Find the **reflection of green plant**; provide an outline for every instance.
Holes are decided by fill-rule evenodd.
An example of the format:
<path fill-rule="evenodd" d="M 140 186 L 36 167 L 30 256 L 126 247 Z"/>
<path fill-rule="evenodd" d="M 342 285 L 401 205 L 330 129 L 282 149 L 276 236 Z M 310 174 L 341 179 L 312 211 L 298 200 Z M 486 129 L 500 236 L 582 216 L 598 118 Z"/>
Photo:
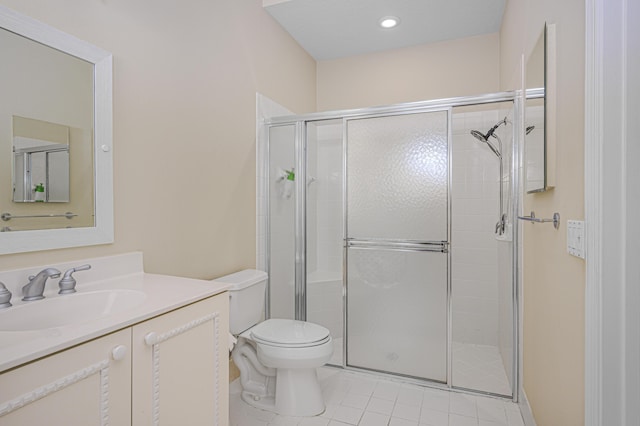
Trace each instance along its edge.
<path fill-rule="evenodd" d="M 295 173 L 293 169 L 291 170 L 285 170 L 285 171 L 287 175 L 286 179 L 290 181 L 294 181 L 295 179 Z"/>
<path fill-rule="evenodd" d="M 43 183 L 41 183 L 35 186 L 35 190 L 33 191 L 38 192 L 44 192 L 44 187 Z"/>

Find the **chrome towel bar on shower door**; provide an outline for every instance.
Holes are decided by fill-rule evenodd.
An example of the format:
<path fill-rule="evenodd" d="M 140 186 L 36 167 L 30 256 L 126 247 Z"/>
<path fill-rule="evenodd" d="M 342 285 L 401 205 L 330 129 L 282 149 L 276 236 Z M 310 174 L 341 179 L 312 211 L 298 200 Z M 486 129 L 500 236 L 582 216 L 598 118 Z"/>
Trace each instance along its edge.
<path fill-rule="evenodd" d="M 555 229 L 559 229 L 560 223 L 560 216 L 557 212 L 553 214 L 553 218 L 552 219 L 548 219 L 536 218 L 535 213 L 534 211 L 531 211 L 530 216 L 518 216 L 518 219 L 529 221 L 535 223 L 550 223 L 552 222 Z"/>
<path fill-rule="evenodd" d="M 448 251 L 448 241 L 415 241 L 393 240 L 369 239 L 359 239 L 347 238 L 346 243 L 347 247 L 366 249 L 398 250 L 405 251 L 425 251 L 447 253 Z"/>

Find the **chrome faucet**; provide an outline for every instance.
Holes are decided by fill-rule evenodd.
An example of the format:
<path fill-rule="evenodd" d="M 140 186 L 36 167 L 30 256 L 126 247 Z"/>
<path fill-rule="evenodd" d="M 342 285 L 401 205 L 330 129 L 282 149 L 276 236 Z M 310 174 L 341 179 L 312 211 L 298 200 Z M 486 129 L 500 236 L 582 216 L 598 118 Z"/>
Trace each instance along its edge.
<path fill-rule="evenodd" d="M 29 283 L 22 287 L 23 296 L 22 301 L 30 301 L 39 300 L 44 298 L 43 294 L 46 281 L 49 278 L 58 278 L 62 272 L 54 268 L 46 268 L 34 276 L 29 276 Z"/>
<path fill-rule="evenodd" d="M 7 308 L 13 306 L 10 302 L 12 294 L 11 293 L 1 281 L 0 283 L 0 308 Z"/>
<path fill-rule="evenodd" d="M 74 272 L 87 270 L 91 269 L 91 265 L 86 264 L 68 270 L 64 273 L 63 277 L 59 282 L 59 294 L 68 294 L 75 293 L 76 280 L 72 275 Z"/>

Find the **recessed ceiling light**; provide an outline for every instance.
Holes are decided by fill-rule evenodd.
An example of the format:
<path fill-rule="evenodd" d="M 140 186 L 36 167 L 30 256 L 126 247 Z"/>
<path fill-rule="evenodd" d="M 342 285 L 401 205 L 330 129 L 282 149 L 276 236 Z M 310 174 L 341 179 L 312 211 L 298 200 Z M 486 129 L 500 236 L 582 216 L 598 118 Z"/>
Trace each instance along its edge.
<path fill-rule="evenodd" d="M 388 29 L 396 27 L 399 23 L 400 21 L 398 17 L 392 16 L 385 16 L 379 20 L 379 25 L 383 28 Z"/>

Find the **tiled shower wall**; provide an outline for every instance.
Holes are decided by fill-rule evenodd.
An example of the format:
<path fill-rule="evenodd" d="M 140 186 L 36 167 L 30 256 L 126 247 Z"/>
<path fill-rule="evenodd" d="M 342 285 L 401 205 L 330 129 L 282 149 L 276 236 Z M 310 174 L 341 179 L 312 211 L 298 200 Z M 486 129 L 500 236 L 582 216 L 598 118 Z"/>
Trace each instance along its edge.
<path fill-rule="evenodd" d="M 485 144 L 481 143 L 470 134 L 471 129 L 485 133 L 499 120 L 498 111 L 489 111 L 458 113 L 453 113 L 452 176 L 452 187 L 451 191 L 452 207 L 451 240 L 453 309 L 453 340 L 458 342 L 498 346 L 498 288 L 497 243 L 494 232 L 496 223 L 499 218 L 499 160 Z"/>
<path fill-rule="evenodd" d="M 452 226 L 453 341 L 458 343 L 496 346 L 499 350 L 507 377 L 511 383 L 513 345 L 512 240 L 513 225 L 510 221 L 512 212 L 511 207 L 512 154 L 513 144 L 512 109 L 504 109 L 453 113 Z M 506 117 L 508 124 L 500 126 L 496 133 L 502 139 L 503 175 L 499 180 L 499 160 L 488 147 L 470 135 L 471 129 L 486 133 L 494 124 Z M 499 218 L 499 185 L 503 186 L 503 209 L 508 218 L 506 233 L 500 237 L 495 236 L 495 225 Z M 498 145 L 497 139 L 492 138 L 494 145 Z"/>

